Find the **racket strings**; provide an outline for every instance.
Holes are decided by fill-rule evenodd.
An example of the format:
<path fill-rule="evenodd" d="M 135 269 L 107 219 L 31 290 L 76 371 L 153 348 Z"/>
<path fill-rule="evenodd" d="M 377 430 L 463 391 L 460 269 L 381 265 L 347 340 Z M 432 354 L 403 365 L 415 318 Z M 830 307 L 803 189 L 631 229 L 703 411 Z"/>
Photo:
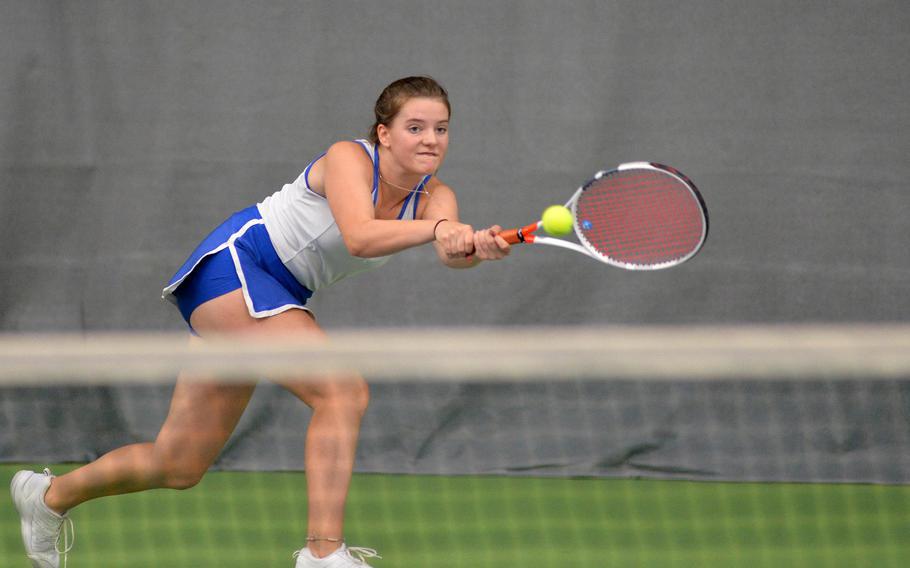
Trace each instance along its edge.
<path fill-rule="evenodd" d="M 590 222 L 615 226 L 622 223 L 628 226 L 622 230 L 608 233 L 604 235 L 593 235 L 589 230 L 587 238 L 603 254 L 620 259 L 660 262 L 686 255 L 696 246 L 700 237 L 700 233 L 691 229 L 691 224 L 663 222 L 659 228 L 647 227 L 642 225 L 662 221 L 659 217 L 641 215 L 600 219 L 590 216 L 585 217 Z"/>
<path fill-rule="evenodd" d="M 658 171 L 627 170 L 608 175 L 587 187 L 576 204 L 576 216 L 581 235 L 601 254 L 623 263 L 648 265 L 674 261 L 693 253 L 699 247 L 704 234 L 704 217 L 694 195 L 687 186 L 674 177 Z"/>
<path fill-rule="evenodd" d="M 627 209 L 625 205 L 609 202 L 605 206 L 592 208 L 584 218 L 590 221 L 598 221 L 600 226 L 613 227 L 615 231 L 604 231 L 603 239 L 621 239 L 630 243 L 641 243 L 659 238 L 673 237 L 670 242 L 662 240 L 654 244 L 690 246 L 688 240 L 697 239 L 701 233 L 688 217 L 698 214 L 697 210 L 685 211 L 686 203 L 679 203 L 680 207 L 670 211 L 665 207 L 653 208 L 638 206 Z"/>

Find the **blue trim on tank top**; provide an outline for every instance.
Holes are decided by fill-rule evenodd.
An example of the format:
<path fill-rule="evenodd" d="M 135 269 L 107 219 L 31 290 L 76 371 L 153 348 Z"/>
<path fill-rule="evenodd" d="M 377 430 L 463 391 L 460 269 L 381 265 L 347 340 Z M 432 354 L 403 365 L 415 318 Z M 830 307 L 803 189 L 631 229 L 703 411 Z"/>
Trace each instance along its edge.
<path fill-rule="evenodd" d="M 310 186 L 308 179 L 309 174 L 311 169 L 315 163 L 323 157 L 326 156 L 327 152 L 323 152 L 323 153 L 313 159 L 305 169 L 304 174 L 304 179 L 306 187 L 311 191 Z"/>
<path fill-rule="evenodd" d="M 403 203 L 400 211 L 396 219 L 401 221 L 407 209 L 407 207 L 412 198 L 416 194 L 412 192 L 408 194 Z"/>
<path fill-rule="evenodd" d="M 374 145 L 372 155 L 364 141 L 359 139 L 354 142 L 357 142 L 371 158 L 373 162 L 373 187 L 371 193 L 374 207 L 378 201 L 379 177 L 379 161 L 378 146 Z M 424 188 L 426 184 L 432 176 L 427 174 L 418 185 L 405 200 L 397 217 L 398 221 L 402 219 L 412 196 L 414 196 L 414 203 L 412 215 L 412 219 L 416 219 L 417 209 L 420 197 L 420 193 Z M 311 161 L 306 167 L 303 174 L 305 185 L 308 190 L 316 195 L 325 199 L 325 196 L 319 194 L 311 189 L 308 178 L 310 171 L 317 161 L 326 156 L 327 152 L 323 152 Z"/>
<path fill-rule="evenodd" d="M 379 161 L 378 146 L 374 144 L 373 153 L 373 163 L 374 167 L 373 174 L 373 186 L 372 193 L 374 207 L 378 203 L 379 185 Z"/>
<path fill-rule="evenodd" d="M 421 193 L 424 189 L 427 182 L 431 179 L 432 175 L 426 175 L 414 191 L 415 193 L 415 199 L 413 208 L 413 219 L 417 220 L 416 219 L 417 212 Z"/>

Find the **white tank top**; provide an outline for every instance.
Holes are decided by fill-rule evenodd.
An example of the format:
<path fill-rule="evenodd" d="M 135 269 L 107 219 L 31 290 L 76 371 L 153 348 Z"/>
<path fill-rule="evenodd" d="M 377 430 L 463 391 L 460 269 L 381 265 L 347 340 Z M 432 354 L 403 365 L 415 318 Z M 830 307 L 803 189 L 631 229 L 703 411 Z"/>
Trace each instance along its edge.
<path fill-rule="evenodd" d="M 348 276 L 380 266 L 391 257 L 363 258 L 352 256 L 345 245 L 326 198 L 313 191 L 308 185 L 308 175 L 314 163 L 323 157 L 324 153 L 312 161 L 294 182 L 289 184 L 257 204 L 261 216 L 274 247 L 283 263 L 302 285 L 314 292 Z M 425 176 L 415 190 L 410 193 L 403 203 L 398 219 L 415 219 L 421 190 L 431 176 Z M 375 206 L 378 198 L 379 166 L 378 148 L 368 141 L 360 139 L 358 141 L 373 161 L 372 199 Z"/>

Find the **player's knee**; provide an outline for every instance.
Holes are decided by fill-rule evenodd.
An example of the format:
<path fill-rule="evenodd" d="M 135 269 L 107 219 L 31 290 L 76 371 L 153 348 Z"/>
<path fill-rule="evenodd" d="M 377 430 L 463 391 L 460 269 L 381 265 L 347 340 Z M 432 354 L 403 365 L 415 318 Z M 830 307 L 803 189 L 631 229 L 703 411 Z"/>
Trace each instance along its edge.
<path fill-rule="evenodd" d="M 165 477 L 165 486 L 170 489 L 183 490 L 189 489 L 197 485 L 201 480 L 206 472 L 200 472 L 196 470 L 175 470 L 167 473 Z"/>
<path fill-rule="evenodd" d="M 191 488 L 197 485 L 204 476 L 207 470 L 207 466 L 190 461 L 174 461 L 166 464 L 162 469 L 163 485 L 167 488 L 179 490 L 183 490 Z"/>
<path fill-rule="evenodd" d="M 369 388 L 365 380 L 360 376 L 336 380 L 322 386 L 313 401 L 314 408 L 321 406 L 342 409 L 348 412 L 355 413 L 361 416 L 366 412 L 370 400 Z"/>
<path fill-rule="evenodd" d="M 358 377 L 354 390 L 352 404 L 355 410 L 359 415 L 363 416 L 368 408 L 370 399 L 369 387 L 365 380 Z"/>
<path fill-rule="evenodd" d="M 361 416 L 365 413 L 369 403 L 369 388 L 365 380 L 361 376 L 341 381 L 337 384 L 337 388 L 331 389 L 330 394 L 330 404 L 339 407 L 343 407 L 348 410 Z"/>

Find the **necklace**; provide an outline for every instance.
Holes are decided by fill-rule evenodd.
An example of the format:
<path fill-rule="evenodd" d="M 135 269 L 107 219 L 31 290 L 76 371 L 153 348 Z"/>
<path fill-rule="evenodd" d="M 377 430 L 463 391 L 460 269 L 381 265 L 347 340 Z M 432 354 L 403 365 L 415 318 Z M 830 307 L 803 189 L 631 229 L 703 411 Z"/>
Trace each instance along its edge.
<path fill-rule="evenodd" d="M 429 195 L 429 191 L 422 189 L 422 185 L 415 189 L 404 187 L 390 182 L 384 178 L 380 171 L 379 175 L 379 179 L 386 184 L 393 187 L 403 191 L 406 191 L 410 193 L 421 193 Z"/>

